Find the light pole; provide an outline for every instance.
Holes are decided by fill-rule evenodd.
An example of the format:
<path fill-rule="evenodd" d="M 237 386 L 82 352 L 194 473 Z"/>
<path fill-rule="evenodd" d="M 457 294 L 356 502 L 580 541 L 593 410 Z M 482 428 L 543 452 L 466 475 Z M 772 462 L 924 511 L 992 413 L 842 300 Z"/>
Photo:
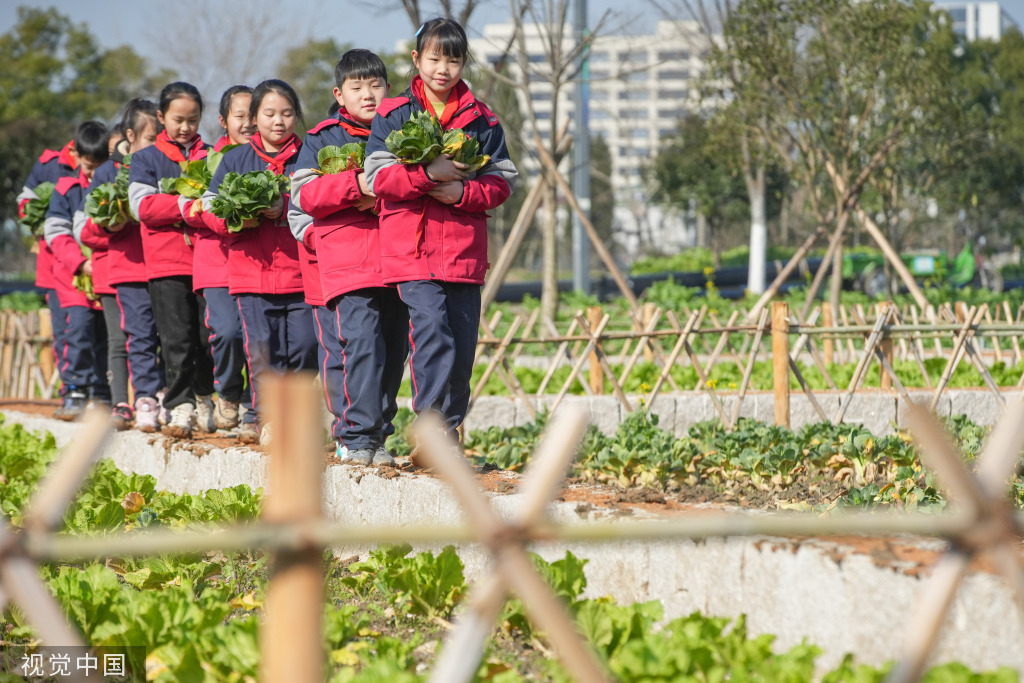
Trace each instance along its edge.
<path fill-rule="evenodd" d="M 590 154 L 588 120 L 589 78 L 589 49 L 585 49 L 580 52 L 578 74 L 574 95 L 573 190 L 582 209 L 590 217 Z M 589 269 L 590 255 L 590 245 L 584 226 L 578 215 L 574 211 L 572 220 L 573 288 L 585 294 L 589 294 L 591 289 Z M 587 38 L 587 0 L 575 0 L 574 27 L 574 37 L 578 46 Z"/>

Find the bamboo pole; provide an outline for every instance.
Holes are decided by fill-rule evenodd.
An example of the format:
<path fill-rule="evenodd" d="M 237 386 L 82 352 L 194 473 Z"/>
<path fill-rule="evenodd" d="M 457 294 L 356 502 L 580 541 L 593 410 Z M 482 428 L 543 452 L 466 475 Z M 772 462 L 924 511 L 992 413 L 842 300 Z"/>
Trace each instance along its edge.
<path fill-rule="evenodd" d="M 776 425 L 790 427 L 790 405 L 789 372 L 790 361 L 789 348 L 789 307 L 787 302 L 773 302 L 771 307 L 772 327 L 773 383 L 774 389 L 774 417 Z"/>
<path fill-rule="evenodd" d="M 592 361 L 596 352 L 598 368 L 602 374 L 601 381 L 601 392 L 603 395 L 604 387 L 604 377 L 606 377 L 611 384 L 613 393 L 627 412 L 632 412 L 632 407 L 621 386 L 617 380 L 611 367 L 608 361 L 607 355 L 603 351 L 600 337 L 594 335 L 595 351 L 591 356 Z M 595 328 L 584 319 L 580 318 L 580 323 L 584 330 L 589 332 Z M 599 319 L 596 324 L 601 324 Z"/>
<path fill-rule="evenodd" d="M 824 361 L 826 365 L 831 365 L 834 363 L 835 343 L 833 339 L 829 337 L 825 337 L 823 344 Z M 833 320 L 831 304 L 828 302 L 823 302 L 821 307 L 822 315 L 822 325 L 825 327 L 833 327 Z"/>
<path fill-rule="evenodd" d="M 751 321 L 758 317 L 760 312 L 776 295 L 781 287 L 804 258 L 810 249 L 825 232 L 824 228 L 819 226 L 815 231 L 808 236 L 789 260 L 784 268 L 778 273 L 773 281 L 751 309 L 746 313 L 746 320 Z"/>
<path fill-rule="evenodd" d="M 587 361 L 588 355 L 595 345 L 595 339 L 599 338 L 610 319 L 609 315 L 605 314 L 594 331 L 584 350 L 575 364 L 572 368 L 569 376 L 551 405 L 549 410 L 553 413 L 567 393 L 570 386 L 576 381 L 583 366 Z M 580 384 L 589 390 L 589 385 L 581 380 Z"/>
<path fill-rule="evenodd" d="M 313 682 L 324 680 L 324 658 L 321 623 L 324 597 L 323 547 L 311 542 L 295 549 L 279 550 L 271 558 L 271 577 L 266 590 L 265 606 L 267 617 L 260 630 L 261 679 L 267 683 L 283 681 Z M 263 380 L 262 396 L 275 431 L 269 467 L 269 490 L 263 504 L 262 519 L 268 525 L 299 522 L 314 523 L 322 520 L 322 475 L 321 432 L 317 424 L 321 401 L 308 374 L 280 377 L 271 375 Z"/>
<path fill-rule="evenodd" d="M 768 320 L 768 310 L 762 310 L 752 345 L 746 368 L 743 375 L 734 407 L 732 416 L 728 428 L 730 431 L 735 428 L 738 421 L 741 410 L 741 406 L 746 394 L 749 385 L 757 355 L 760 349 L 761 342 Z"/>
<path fill-rule="evenodd" d="M 879 351 L 887 363 L 883 363 L 881 358 L 879 362 L 880 386 L 881 391 L 892 391 L 892 379 L 883 366 L 887 364 L 890 368 L 894 359 L 894 353 L 893 340 L 891 336 L 886 334 L 883 329 L 883 334 L 879 344 Z M 887 302 L 878 304 L 877 309 L 877 316 L 889 315 L 893 305 Z"/>
<path fill-rule="evenodd" d="M 604 394 L 604 377 L 601 365 L 600 352 L 598 345 L 595 345 L 589 356 L 589 382 L 591 390 L 594 394 L 599 396 Z M 600 322 L 603 316 L 603 309 L 599 306 L 592 306 L 587 309 L 587 321 L 591 330 L 596 329 Z"/>

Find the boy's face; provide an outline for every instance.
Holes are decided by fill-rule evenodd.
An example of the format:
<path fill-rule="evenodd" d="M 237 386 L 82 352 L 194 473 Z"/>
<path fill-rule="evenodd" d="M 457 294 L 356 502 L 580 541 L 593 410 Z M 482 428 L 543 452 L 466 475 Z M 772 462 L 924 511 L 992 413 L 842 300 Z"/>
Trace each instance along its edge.
<path fill-rule="evenodd" d="M 354 119 L 366 123 L 371 121 L 377 108 L 387 93 L 388 85 L 385 80 L 378 78 L 371 78 L 361 79 L 347 78 L 342 84 L 341 88 L 334 88 L 334 94 L 337 101 Z"/>
<path fill-rule="evenodd" d="M 103 162 L 102 160 L 98 160 L 92 157 L 88 156 L 79 155 L 79 170 L 89 179 L 91 179 L 95 171 Z"/>

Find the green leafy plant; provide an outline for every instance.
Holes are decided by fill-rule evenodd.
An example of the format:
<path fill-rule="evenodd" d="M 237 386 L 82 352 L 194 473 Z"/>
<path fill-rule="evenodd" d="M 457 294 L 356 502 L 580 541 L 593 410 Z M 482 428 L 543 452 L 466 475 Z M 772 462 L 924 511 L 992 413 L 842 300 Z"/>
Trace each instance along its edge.
<path fill-rule="evenodd" d="M 464 170 L 468 173 L 475 172 L 486 165 L 490 161 L 490 156 L 480 154 L 479 140 L 468 136 L 462 129 L 456 128 L 445 132 L 442 141 L 443 148 L 442 153 L 450 156 L 453 161 L 466 164 L 470 167 Z"/>
<path fill-rule="evenodd" d="M 24 207 L 24 216 L 18 223 L 35 237 L 41 237 L 46 215 L 52 194 L 56 187 L 54 183 L 44 182 L 36 186 L 33 190 L 36 196 L 29 200 Z"/>
<path fill-rule="evenodd" d="M 79 270 L 72 278 L 72 285 L 79 291 L 84 294 L 89 301 L 98 301 L 99 295 L 95 293 L 94 288 L 92 275 L 84 272 L 83 270 Z M 92 249 L 84 245 L 80 247 L 87 263 L 91 259 Z"/>
<path fill-rule="evenodd" d="M 402 164 L 428 164 L 442 152 L 442 146 L 443 132 L 436 117 L 427 111 L 420 111 L 412 115 L 403 125 L 401 129 L 393 131 L 386 137 L 385 144 L 388 150 L 396 156 Z"/>
<path fill-rule="evenodd" d="M 177 194 L 192 199 L 200 199 L 207 190 L 214 174 L 222 161 L 225 153 L 239 145 L 227 145 L 219 151 L 209 151 L 206 157 L 188 162 L 180 162 L 182 169 L 182 174 L 175 178 L 164 178 L 160 180 L 161 191 L 166 194 Z"/>
<path fill-rule="evenodd" d="M 85 201 L 84 210 L 86 216 L 94 221 L 99 226 L 106 228 L 123 224 L 133 217 L 130 210 L 128 197 L 130 154 L 125 156 L 122 165 L 118 170 L 114 181 L 100 184 L 90 192 Z"/>
<path fill-rule="evenodd" d="M 268 209 L 290 189 L 290 179 L 286 176 L 274 174 L 271 170 L 248 172 L 244 174 L 230 172 L 225 175 L 218 189 L 217 195 L 212 199 L 210 209 L 214 215 L 226 221 L 229 232 L 238 232 L 245 228 L 246 222 L 257 219 L 263 210 Z"/>
<path fill-rule="evenodd" d="M 324 147 L 318 152 L 317 159 L 322 174 L 334 174 L 363 168 L 365 164 L 365 156 L 366 142 L 352 142 L 341 146 L 329 145 Z"/>

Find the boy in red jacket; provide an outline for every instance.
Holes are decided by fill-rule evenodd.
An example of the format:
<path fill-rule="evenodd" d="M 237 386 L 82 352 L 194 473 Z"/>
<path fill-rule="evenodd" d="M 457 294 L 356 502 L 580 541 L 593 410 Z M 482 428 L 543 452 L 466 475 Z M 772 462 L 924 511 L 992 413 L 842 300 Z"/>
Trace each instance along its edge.
<path fill-rule="evenodd" d="M 394 288 L 385 286 L 381 271 L 376 199 L 368 189 L 362 168 L 322 175 L 317 154 L 326 146 L 365 142 L 370 133 L 370 122 L 388 90 L 387 68 L 378 56 L 367 50 L 357 49 L 348 51 L 337 64 L 335 96 L 340 110 L 307 133 L 292 180 L 292 210 L 289 217 L 294 233 L 308 249 L 314 249 L 319 262 L 322 292 L 328 308 L 316 318 L 325 337 L 333 333 L 340 362 L 332 363 L 329 346 L 322 341 L 322 372 L 328 408 L 336 416 L 332 428 L 340 461 L 351 464 L 395 464 L 384 445 L 385 440 L 394 430 L 391 422 L 397 411 L 396 396 L 401 382 L 407 350 L 408 315 Z"/>

